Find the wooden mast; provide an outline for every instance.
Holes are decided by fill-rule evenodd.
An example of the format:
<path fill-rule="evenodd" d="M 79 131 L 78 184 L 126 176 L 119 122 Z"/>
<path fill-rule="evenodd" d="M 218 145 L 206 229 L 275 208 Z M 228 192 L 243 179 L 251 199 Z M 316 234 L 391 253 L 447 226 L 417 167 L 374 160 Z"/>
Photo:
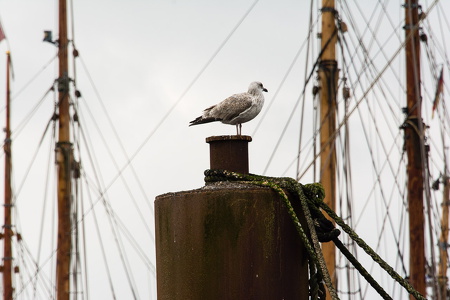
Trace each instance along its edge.
<path fill-rule="evenodd" d="M 12 273 L 12 259 L 13 261 L 11 241 L 13 235 L 12 226 L 11 210 L 12 204 L 11 173 L 12 169 L 11 152 L 11 142 L 10 119 L 10 53 L 7 51 L 7 61 L 6 84 L 6 125 L 5 130 L 6 136 L 4 144 L 5 162 L 5 168 L 4 201 L 4 223 L 3 227 L 4 251 L 2 273 L 3 271 L 3 299 L 8 300 L 13 298 Z"/>
<path fill-rule="evenodd" d="M 445 154 L 444 155 L 445 169 L 444 174 L 442 178 L 444 184 L 443 201 L 442 206 L 441 229 L 441 233 L 439 241 L 439 245 L 440 259 L 438 273 L 438 280 L 440 292 L 440 299 L 442 300 L 447 299 L 447 286 L 448 280 L 447 275 L 448 263 L 447 252 L 448 248 L 449 218 L 449 213 L 450 195 L 449 190 L 450 186 L 449 182 L 449 178 L 447 174 L 447 168 Z"/>
<path fill-rule="evenodd" d="M 336 129 L 336 95 L 338 74 L 337 63 L 335 59 L 335 45 L 337 41 L 337 29 L 335 23 L 335 0 L 322 0 L 322 23 L 321 46 L 322 53 L 319 66 L 320 88 L 320 134 L 321 152 L 320 159 L 321 163 L 320 170 L 320 180 L 325 190 L 326 194 L 325 201 L 334 211 L 336 207 L 336 158 L 335 141 L 332 137 Z M 327 267 L 335 287 L 336 287 L 335 260 L 335 248 L 332 242 L 322 244 L 322 248 Z"/>
<path fill-rule="evenodd" d="M 57 194 L 58 202 L 58 230 L 57 253 L 56 279 L 57 297 L 58 300 L 69 300 L 70 296 L 70 269 L 71 247 L 71 217 L 70 213 L 71 203 L 71 175 L 72 145 L 70 141 L 69 87 L 68 66 L 68 49 L 67 26 L 67 15 L 66 0 L 59 0 L 59 34 L 58 47 L 59 65 L 58 94 L 59 126 L 58 141 L 56 147 L 57 156 L 58 176 Z"/>
<path fill-rule="evenodd" d="M 407 119 L 404 128 L 405 142 L 405 146 L 408 159 L 407 174 L 408 182 L 407 186 L 408 196 L 410 239 L 409 243 L 410 253 L 410 282 L 415 289 L 423 295 L 426 295 L 424 240 L 424 217 L 423 194 L 424 189 L 423 170 L 424 154 L 423 143 L 424 134 L 421 114 L 420 67 L 420 44 L 418 28 L 419 17 L 418 12 L 418 0 L 405 0 L 405 36 L 407 40 L 405 45 L 406 55 L 407 104 Z M 410 299 L 414 299 L 411 295 Z"/>

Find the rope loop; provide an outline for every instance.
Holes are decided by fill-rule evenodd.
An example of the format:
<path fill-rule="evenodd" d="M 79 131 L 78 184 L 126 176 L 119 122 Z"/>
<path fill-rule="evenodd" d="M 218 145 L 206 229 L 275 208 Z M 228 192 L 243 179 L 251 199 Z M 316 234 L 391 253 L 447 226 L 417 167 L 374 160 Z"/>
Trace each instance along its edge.
<path fill-rule="evenodd" d="M 210 169 L 205 171 L 205 182 L 210 183 L 220 181 L 232 181 L 272 188 L 281 197 L 306 249 L 309 256 L 310 284 L 310 298 L 320 300 L 325 299 L 324 282 L 333 300 L 339 299 L 327 269 L 319 242 L 326 242 L 333 241 L 336 246 L 358 271 L 379 294 L 384 299 L 392 299 L 338 238 L 340 230 L 334 227 L 333 223 L 323 215 L 322 210 L 331 218 L 382 268 L 411 294 L 417 299 L 424 300 L 426 299 L 418 292 L 369 246 L 323 201 L 325 197 L 325 191 L 321 183 L 315 183 L 302 185 L 292 178 L 285 177 L 281 178 L 263 176 L 251 174 L 242 174 L 225 170 L 218 170 Z M 299 198 L 308 227 L 306 231 L 303 227 L 285 191 Z M 309 230 L 308 235 L 305 233 Z"/>

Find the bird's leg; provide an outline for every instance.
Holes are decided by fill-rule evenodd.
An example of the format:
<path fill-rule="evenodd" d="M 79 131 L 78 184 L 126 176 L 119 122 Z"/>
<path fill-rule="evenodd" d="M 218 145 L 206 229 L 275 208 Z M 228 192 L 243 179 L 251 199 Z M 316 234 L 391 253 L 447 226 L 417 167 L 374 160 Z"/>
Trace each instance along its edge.
<path fill-rule="evenodd" d="M 237 134 L 237 135 L 241 135 L 241 131 L 242 125 L 240 124 L 236 124 Z"/>

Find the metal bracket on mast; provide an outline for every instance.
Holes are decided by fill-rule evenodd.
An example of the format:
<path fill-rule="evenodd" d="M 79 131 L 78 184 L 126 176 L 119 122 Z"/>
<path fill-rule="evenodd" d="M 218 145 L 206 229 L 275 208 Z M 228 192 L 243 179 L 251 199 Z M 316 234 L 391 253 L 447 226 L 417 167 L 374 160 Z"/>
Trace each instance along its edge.
<path fill-rule="evenodd" d="M 64 76 L 60 77 L 56 80 L 58 84 L 58 92 L 68 92 L 69 90 L 69 83 L 71 79 L 69 78 L 67 74 L 64 74 Z"/>
<path fill-rule="evenodd" d="M 334 14 L 334 15 L 338 15 L 338 11 L 333 7 L 323 7 L 319 10 L 322 12 L 330 12 Z"/>

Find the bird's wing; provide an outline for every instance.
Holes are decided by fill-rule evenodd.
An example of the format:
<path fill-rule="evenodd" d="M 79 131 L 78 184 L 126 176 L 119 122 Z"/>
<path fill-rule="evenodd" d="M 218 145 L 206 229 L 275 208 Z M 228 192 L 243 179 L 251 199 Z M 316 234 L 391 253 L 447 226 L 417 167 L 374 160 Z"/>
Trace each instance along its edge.
<path fill-rule="evenodd" d="M 231 120 L 236 117 L 241 113 L 251 107 L 252 103 L 251 96 L 247 93 L 243 93 L 239 94 L 235 94 L 227 98 L 218 104 L 211 108 L 210 112 L 210 116 L 226 121 L 227 120 Z"/>

